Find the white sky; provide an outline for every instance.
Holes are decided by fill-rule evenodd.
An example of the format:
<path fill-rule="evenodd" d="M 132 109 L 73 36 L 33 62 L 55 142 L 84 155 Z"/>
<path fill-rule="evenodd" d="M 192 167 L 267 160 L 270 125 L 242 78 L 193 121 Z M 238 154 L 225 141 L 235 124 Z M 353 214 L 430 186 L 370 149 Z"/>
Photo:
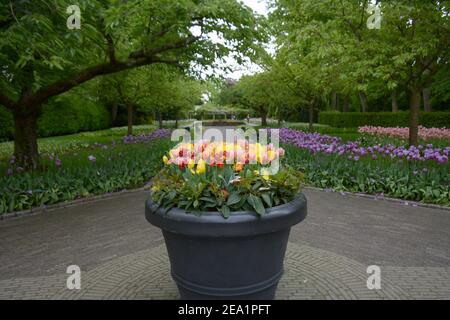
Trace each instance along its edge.
<path fill-rule="evenodd" d="M 244 4 L 245 4 L 253 9 L 253 10 L 262 15 L 266 15 L 267 13 L 267 8 L 266 4 L 264 0 L 242 0 Z"/>

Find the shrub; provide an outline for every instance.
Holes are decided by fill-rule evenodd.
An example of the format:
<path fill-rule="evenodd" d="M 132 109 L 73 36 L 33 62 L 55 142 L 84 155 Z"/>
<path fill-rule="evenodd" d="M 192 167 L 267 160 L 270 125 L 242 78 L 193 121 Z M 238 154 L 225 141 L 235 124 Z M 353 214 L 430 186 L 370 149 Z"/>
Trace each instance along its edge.
<path fill-rule="evenodd" d="M 292 115 L 293 118 L 290 117 L 289 120 L 292 121 L 296 121 L 305 123 L 309 123 L 309 110 L 307 109 L 303 109 L 297 114 L 299 115 Z M 313 115 L 313 123 L 317 123 L 318 121 L 318 114 L 319 114 L 317 110 L 314 110 Z M 294 120 L 291 119 L 296 119 Z"/>
<path fill-rule="evenodd" d="M 66 95 L 52 100 L 44 106 L 38 120 L 38 137 L 44 137 L 62 135 L 80 132 L 81 131 L 91 131 L 105 129 L 111 127 L 111 121 L 109 112 L 104 106 L 97 104 L 86 98 L 76 95 Z M 0 106 L 0 140 L 5 140 L 12 139 L 14 135 L 14 129 L 12 115 L 4 107 Z"/>
<path fill-rule="evenodd" d="M 409 127 L 409 112 L 369 112 L 365 113 L 355 112 L 348 112 L 344 113 L 338 112 L 321 112 L 319 115 L 319 123 L 328 125 L 333 127 L 344 128 L 354 128 L 367 125 L 371 126 L 394 127 Z M 450 112 L 421 112 L 419 115 L 419 124 L 425 127 L 450 127 Z"/>
<path fill-rule="evenodd" d="M 54 100 L 44 107 L 43 111 L 38 120 L 38 136 L 43 137 L 76 133 L 82 131 L 91 131 L 104 129 L 111 126 L 111 121 L 109 113 L 104 106 L 96 104 L 90 100 L 78 96 L 72 95 L 70 97 L 66 97 Z"/>

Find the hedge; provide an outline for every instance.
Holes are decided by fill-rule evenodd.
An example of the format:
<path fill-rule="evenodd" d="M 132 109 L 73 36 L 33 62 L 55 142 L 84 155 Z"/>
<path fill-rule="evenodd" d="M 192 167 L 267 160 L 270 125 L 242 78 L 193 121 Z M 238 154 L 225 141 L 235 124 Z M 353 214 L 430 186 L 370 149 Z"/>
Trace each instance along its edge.
<path fill-rule="evenodd" d="M 44 106 L 41 114 L 38 119 L 38 137 L 44 137 L 69 134 L 85 131 L 91 131 L 105 129 L 111 127 L 111 119 L 110 114 L 104 106 L 99 105 L 88 99 L 74 95 L 69 95 L 53 100 Z M 14 132 L 13 120 L 11 114 L 4 107 L 0 106 L 0 140 L 12 139 Z"/>
<path fill-rule="evenodd" d="M 366 125 L 388 127 L 409 127 L 409 112 L 369 112 L 365 113 L 357 112 L 319 112 L 319 123 L 339 128 L 353 128 Z M 445 127 L 450 128 L 450 112 L 421 112 L 419 115 L 419 124 L 425 127 L 439 127 L 437 128 Z"/>

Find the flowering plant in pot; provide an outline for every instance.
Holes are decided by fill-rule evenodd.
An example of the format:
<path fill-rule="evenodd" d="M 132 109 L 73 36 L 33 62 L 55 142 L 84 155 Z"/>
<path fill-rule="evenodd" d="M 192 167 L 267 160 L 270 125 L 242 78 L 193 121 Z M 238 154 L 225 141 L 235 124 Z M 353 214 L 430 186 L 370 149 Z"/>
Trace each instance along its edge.
<path fill-rule="evenodd" d="M 283 260 L 291 226 L 300 222 L 306 217 L 306 199 L 300 191 L 303 175 L 286 165 L 277 165 L 275 172 L 272 165 L 283 157 L 285 151 L 270 144 L 250 143 L 246 140 L 238 140 L 232 143 L 201 141 L 194 143 L 182 143 L 173 148 L 163 159 L 165 167 L 153 181 L 150 199 L 146 202 L 146 217 L 149 222 L 162 229 L 171 263 L 172 276 L 178 286 L 182 299 L 272 299 L 283 270 Z"/>

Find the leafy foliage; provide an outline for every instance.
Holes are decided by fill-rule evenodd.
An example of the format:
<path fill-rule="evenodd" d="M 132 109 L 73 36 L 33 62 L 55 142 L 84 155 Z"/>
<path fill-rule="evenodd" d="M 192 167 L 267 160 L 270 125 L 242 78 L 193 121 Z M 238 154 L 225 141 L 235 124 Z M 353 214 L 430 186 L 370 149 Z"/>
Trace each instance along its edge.
<path fill-rule="evenodd" d="M 216 60 L 230 54 L 240 57 L 244 55 L 253 56 L 258 48 L 258 42 L 265 37 L 263 30 L 258 28 L 258 18 L 253 16 L 252 11 L 233 0 L 200 2 L 188 0 L 179 1 L 167 0 L 147 0 L 135 2 L 109 1 L 78 1 L 82 14 L 82 26 L 80 30 L 69 30 L 66 25 L 67 16 L 65 8 L 74 3 L 65 0 L 55 1 L 16 1 L 11 10 L 9 2 L 4 2 L 1 6 L 2 18 L 0 45 L 1 50 L 0 63 L 4 72 L 0 73 L 0 87 L 13 98 L 20 96 L 20 89 L 31 84 L 34 92 L 41 88 L 45 88 L 56 81 L 64 79 L 94 65 L 103 65 L 107 60 L 111 65 L 125 63 L 129 60 L 133 64 L 141 58 L 150 58 L 149 63 L 167 63 L 176 62 L 182 64 L 193 62 L 203 65 L 212 65 Z M 207 35 L 214 31 L 224 39 L 222 43 L 213 42 Z M 193 35 L 192 27 L 198 28 L 200 35 Z"/>
<path fill-rule="evenodd" d="M 195 214 L 208 211 L 218 211 L 226 218 L 235 211 L 253 211 L 260 215 L 265 214 L 267 208 L 287 203 L 293 199 L 298 193 L 302 177 L 300 173 L 292 169 L 287 168 L 272 176 L 267 180 L 260 175 L 255 173 L 253 169 L 248 167 L 236 176 L 231 167 L 215 168 L 205 175 L 192 174 L 189 170 L 180 175 L 174 168 L 165 168 L 154 180 L 154 185 L 152 189 L 152 199 L 162 207 L 168 210 L 173 207 L 179 208 Z"/>

